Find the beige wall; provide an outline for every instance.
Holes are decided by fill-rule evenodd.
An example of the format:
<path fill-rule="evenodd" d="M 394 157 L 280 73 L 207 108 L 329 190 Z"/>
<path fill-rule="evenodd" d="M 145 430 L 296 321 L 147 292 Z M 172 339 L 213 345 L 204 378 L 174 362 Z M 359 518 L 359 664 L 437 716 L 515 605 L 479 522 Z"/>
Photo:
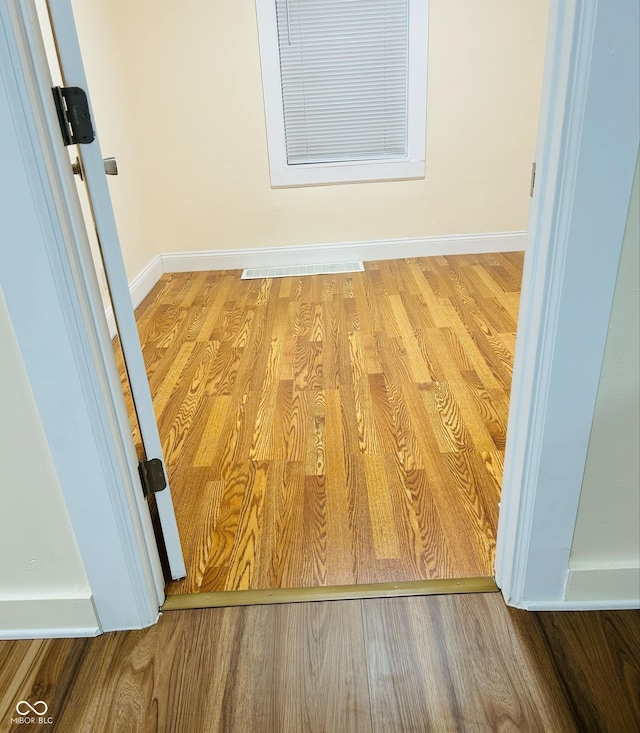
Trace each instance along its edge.
<path fill-rule="evenodd" d="M 640 339 L 640 200 L 639 176 L 637 165 L 608 333 L 570 563 L 571 574 L 567 597 L 612 597 L 611 581 L 616 583 L 617 592 L 636 598 L 640 596 L 640 499 L 640 369 L 639 365 Z"/>
<path fill-rule="evenodd" d="M 230 3 L 189 0 L 179 3 L 158 3 L 151 0 L 75 0 L 74 7 L 104 154 L 118 156 L 122 175 L 110 182 L 130 280 L 158 252 L 276 246 L 522 230 L 527 228 L 530 168 L 534 155 L 546 32 L 547 3 L 533 0 L 430 0 L 427 148 L 426 180 L 274 190 L 270 188 L 254 0 Z"/>
<path fill-rule="evenodd" d="M 66 509 L 56 473 L 3 297 L 0 290 L 0 504 L 2 511 L 0 526 L 0 632 L 17 628 L 28 629 L 33 618 L 37 625 L 93 626 L 97 625 L 89 597 L 89 586 Z M 38 612 L 42 604 L 61 600 L 63 616 L 44 620 Z M 48 608 L 55 616 L 58 607 Z M 76 599 L 85 599 L 85 604 L 78 603 Z"/>
<path fill-rule="evenodd" d="M 117 157 L 121 173 L 118 178 L 108 178 L 111 195 L 116 213 L 129 279 L 133 277 L 157 254 L 148 233 L 148 222 L 153 221 L 154 211 L 147 211 L 145 191 L 149 184 L 143 165 L 142 147 L 138 141 L 144 134 L 144 120 L 134 115 L 127 100 L 135 98 L 137 88 L 128 70 L 129 64 L 135 64 L 138 57 L 134 43 L 124 43 L 128 38 L 127 3 L 117 0 L 82 0 L 74 3 L 74 14 L 81 39 L 84 60 L 90 82 L 92 102 L 99 124 L 100 139 L 103 155 Z M 86 217 L 89 212 L 85 194 L 79 185 L 81 203 Z M 95 261 L 95 238 L 89 225 L 89 234 Z M 45 42 L 49 19 L 40 23 L 45 26 Z M 36 0 L 37 7 L 43 6 L 45 0 Z M 100 283 L 104 301 L 106 297 L 101 278 Z"/>

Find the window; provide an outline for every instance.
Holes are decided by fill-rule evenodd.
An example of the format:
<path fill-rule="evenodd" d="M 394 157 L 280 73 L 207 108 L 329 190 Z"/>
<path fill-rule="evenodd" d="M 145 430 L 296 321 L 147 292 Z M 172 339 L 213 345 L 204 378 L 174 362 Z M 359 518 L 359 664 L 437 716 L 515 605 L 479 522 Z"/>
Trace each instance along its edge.
<path fill-rule="evenodd" d="M 378 180 L 421 178 L 425 173 L 426 72 L 427 44 L 427 0 L 256 0 L 268 143 L 272 186 L 277 187 Z"/>

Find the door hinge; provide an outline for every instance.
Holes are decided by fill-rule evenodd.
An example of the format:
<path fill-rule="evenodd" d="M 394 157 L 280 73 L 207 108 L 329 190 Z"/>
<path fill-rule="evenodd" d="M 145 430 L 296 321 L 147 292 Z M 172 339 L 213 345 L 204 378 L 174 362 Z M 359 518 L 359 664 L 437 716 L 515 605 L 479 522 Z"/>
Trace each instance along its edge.
<path fill-rule="evenodd" d="M 535 184 L 536 172 L 536 162 L 532 162 L 532 166 L 530 184 L 530 197 L 533 197 L 534 193 Z"/>
<path fill-rule="evenodd" d="M 60 126 L 61 132 L 65 146 L 76 144 L 87 144 L 93 142 L 95 137 L 90 114 L 87 96 L 84 90 L 78 87 L 54 87 L 52 91 Z"/>
<path fill-rule="evenodd" d="M 144 496 L 146 497 L 153 493 L 157 493 L 166 488 L 167 484 L 162 461 L 157 458 L 146 460 L 139 462 L 139 472 L 142 484 Z"/>

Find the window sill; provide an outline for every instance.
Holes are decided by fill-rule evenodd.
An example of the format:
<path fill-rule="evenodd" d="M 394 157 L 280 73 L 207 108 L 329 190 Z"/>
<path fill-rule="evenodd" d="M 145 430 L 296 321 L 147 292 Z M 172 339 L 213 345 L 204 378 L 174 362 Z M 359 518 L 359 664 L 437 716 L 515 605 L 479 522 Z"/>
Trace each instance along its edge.
<path fill-rule="evenodd" d="M 306 164 L 286 166 L 278 169 L 271 169 L 271 188 L 277 188 L 382 181 L 420 179 L 425 177 L 425 160 L 408 160 L 369 163 Z"/>

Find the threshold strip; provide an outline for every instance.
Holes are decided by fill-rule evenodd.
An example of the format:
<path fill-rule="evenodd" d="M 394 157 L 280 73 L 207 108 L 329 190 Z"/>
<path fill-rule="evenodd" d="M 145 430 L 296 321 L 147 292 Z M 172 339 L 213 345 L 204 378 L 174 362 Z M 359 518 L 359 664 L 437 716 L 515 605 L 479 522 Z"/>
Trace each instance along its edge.
<path fill-rule="evenodd" d="M 464 593 L 478 593 L 499 592 L 498 588 L 493 577 L 477 577 L 472 578 L 442 579 L 356 585 L 324 586 L 301 588 L 290 588 L 205 592 L 169 595 L 161 608 L 162 611 L 186 609 L 291 603 L 336 600 L 342 600 Z"/>

